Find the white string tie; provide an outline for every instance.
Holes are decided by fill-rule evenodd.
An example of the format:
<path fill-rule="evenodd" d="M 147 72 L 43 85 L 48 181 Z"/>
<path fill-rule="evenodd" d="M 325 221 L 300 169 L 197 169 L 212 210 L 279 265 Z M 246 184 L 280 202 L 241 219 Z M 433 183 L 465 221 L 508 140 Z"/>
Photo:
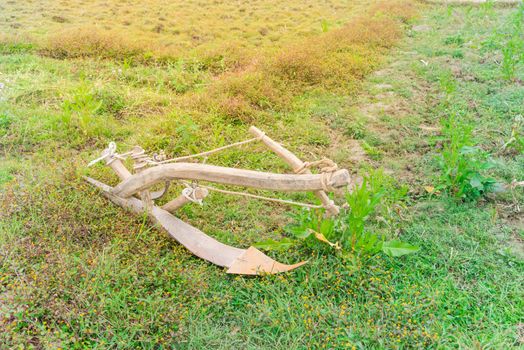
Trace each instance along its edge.
<path fill-rule="evenodd" d="M 108 148 L 104 149 L 101 156 L 98 158 L 92 161 L 88 164 L 88 167 L 90 167 L 99 162 L 103 160 L 106 160 L 106 158 L 111 158 L 115 156 L 117 147 L 115 142 L 110 142 L 108 146 Z"/>
<path fill-rule="evenodd" d="M 196 193 L 195 188 L 189 187 L 187 187 L 182 190 L 182 195 L 188 200 L 194 203 L 196 203 L 202 206 L 203 204 L 203 200 L 196 197 Z"/>

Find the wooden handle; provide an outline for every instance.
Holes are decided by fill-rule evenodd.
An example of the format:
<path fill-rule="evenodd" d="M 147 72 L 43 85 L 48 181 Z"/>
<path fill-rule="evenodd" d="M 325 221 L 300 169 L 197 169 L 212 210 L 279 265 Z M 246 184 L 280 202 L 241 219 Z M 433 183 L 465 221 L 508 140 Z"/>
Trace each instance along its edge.
<path fill-rule="evenodd" d="M 106 164 L 114 170 L 118 177 L 122 180 L 124 180 L 132 176 L 132 175 L 129 171 L 124 165 L 119 158 L 112 157 L 108 159 L 107 158 Z"/>
<path fill-rule="evenodd" d="M 146 169 L 124 180 L 113 189 L 115 195 L 125 198 L 129 197 L 138 192 L 143 191 L 158 183 L 178 179 L 203 181 L 268 190 L 297 192 L 304 191 L 315 191 L 327 188 L 336 188 L 346 186 L 350 180 L 349 172 L 344 169 L 327 174 L 279 174 L 262 172 L 250 170 L 230 168 L 198 163 L 175 163 L 159 165 Z"/>
<path fill-rule="evenodd" d="M 302 168 L 304 164 L 299 158 L 280 144 L 273 140 L 269 137 L 263 132 L 259 129 L 254 126 L 249 127 L 249 132 L 253 135 L 260 138 L 263 143 L 274 152 L 288 164 L 293 170 L 295 172 Z"/>
<path fill-rule="evenodd" d="M 251 275 L 261 275 L 278 273 L 292 270 L 304 264 L 305 262 L 292 265 L 283 264 L 270 258 L 253 247 L 246 249 L 240 249 L 222 243 L 207 235 L 201 231 L 175 217 L 165 210 L 157 206 L 153 206 L 148 213 L 150 218 L 157 223 L 173 238 L 185 247 L 195 255 L 214 264 L 228 268 L 227 273 Z M 143 212 L 145 208 L 143 202 L 133 197 L 126 199 L 112 195 L 112 187 L 90 178 L 84 177 L 88 182 L 102 190 L 103 195 L 116 204 L 128 210 L 139 214 Z"/>
<path fill-rule="evenodd" d="M 263 132 L 255 126 L 251 126 L 248 131 L 253 135 L 260 138 L 263 143 L 274 152 L 282 159 L 296 172 L 304 167 L 304 162 L 291 152 L 285 148 L 280 144 L 276 142 L 269 137 Z M 321 190 L 318 190 L 313 193 L 319 198 L 326 209 L 329 215 L 335 216 L 339 214 L 340 210 L 338 206 L 334 205 L 325 192 Z M 312 172 L 308 169 L 304 169 L 303 173 L 310 174 Z"/>

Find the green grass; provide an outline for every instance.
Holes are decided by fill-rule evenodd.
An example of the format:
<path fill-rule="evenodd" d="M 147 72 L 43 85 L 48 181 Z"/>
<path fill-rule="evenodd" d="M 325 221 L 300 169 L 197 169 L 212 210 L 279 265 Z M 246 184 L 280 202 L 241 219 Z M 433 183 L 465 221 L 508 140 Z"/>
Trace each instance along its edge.
<path fill-rule="evenodd" d="M 502 51 L 519 13 L 516 8 L 480 7 L 424 7 L 418 24 L 429 26 L 425 31 L 406 30 L 407 35 L 381 64 L 380 71 L 349 91 L 314 86 L 291 97 L 288 108 L 267 108 L 254 115 L 257 125 L 303 157 L 314 160 L 326 155 L 361 175 L 368 167 L 383 168 L 387 174 L 410 189 L 402 206 L 392 207 L 396 219 L 374 217 L 373 228 L 420 247 L 418 253 L 396 259 L 382 255 L 346 261 L 330 254 L 312 253 L 304 248 L 267 253 L 288 264 L 307 258 L 309 263 L 289 274 L 251 278 L 228 275 L 221 269 L 192 256 L 144 218 L 126 214 L 80 180 L 84 173 L 114 184 L 116 180 L 104 167 L 85 168 L 109 140 L 116 140 L 121 150 L 138 143 L 150 151 L 165 149 L 168 154 L 184 154 L 216 147 L 244 138 L 248 124 L 211 110 L 194 108 L 194 99 L 213 81 L 212 72 L 181 63 L 158 66 L 92 59 L 58 60 L 42 56 L 20 44 L 14 48 L 2 47 L 0 62 L 0 164 L 0 348 L 92 349 L 125 348 L 307 349 L 476 348 L 504 349 L 524 347 L 524 266 L 522 206 L 524 196 L 522 188 L 479 196 L 478 202 L 465 202 L 445 190 L 430 194 L 423 186 L 437 187 L 441 172 L 439 157 L 449 138 L 439 127 L 452 114 L 471 130 L 476 145 L 496 161 L 495 168 L 482 170 L 482 175 L 504 183 L 524 179 L 524 154 L 502 148 L 512 135 L 516 115 L 524 115 L 524 63 L 515 60 L 509 80 Z M 280 239 L 289 220 L 286 207 L 213 194 L 203 207 L 188 206 L 181 211 L 181 217 L 227 244 L 244 247 L 267 238 Z M 261 146 L 249 146 L 250 153 L 235 149 L 207 161 L 215 164 L 285 172 L 286 166 Z M 351 138 L 357 139 L 364 154 L 355 161 Z M 309 195 L 289 195 L 294 200 L 315 200 Z"/>

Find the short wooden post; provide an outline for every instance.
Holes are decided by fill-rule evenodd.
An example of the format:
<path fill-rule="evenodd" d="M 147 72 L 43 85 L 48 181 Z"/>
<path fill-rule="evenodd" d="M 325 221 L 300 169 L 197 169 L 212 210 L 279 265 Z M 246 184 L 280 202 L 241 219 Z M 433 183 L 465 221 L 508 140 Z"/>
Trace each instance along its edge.
<path fill-rule="evenodd" d="M 186 195 L 183 194 L 181 195 L 162 206 L 161 208 L 167 211 L 172 213 L 191 201 Z M 193 195 L 195 200 L 201 200 L 205 198 L 210 193 L 207 189 L 199 187 L 193 188 Z"/>
<path fill-rule="evenodd" d="M 106 160 L 106 164 L 114 170 L 118 177 L 122 180 L 124 180 L 128 178 L 133 175 L 129 172 L 129 171 L 124 165 L 120 159 L 113 157 L 108 157 Z"/>
<path fill-rule="evenodd" d="M 106 164 L 114 170 L 117 175 L 121 180 L 125 180 L 132 176 L 132 175 L 119 158 L 117 158 L 114 156 L 110 156 L 106 158 Z M 143 191 L 139 194 L 144 203 L 144 207 L 147 209 L 152 208 L 153 202 L 149 191 Z"/>

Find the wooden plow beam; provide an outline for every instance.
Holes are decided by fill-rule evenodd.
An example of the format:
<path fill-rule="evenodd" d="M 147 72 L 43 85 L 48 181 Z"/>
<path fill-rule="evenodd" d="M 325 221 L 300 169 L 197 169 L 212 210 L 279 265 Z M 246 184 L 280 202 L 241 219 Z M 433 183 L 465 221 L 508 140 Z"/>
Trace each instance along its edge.
<path fill-rule="evenodd" d="M 242 249 L 223 244 L 194 227 L 175 217 L 172 213 L 184 205 L 193 202 L 200 203 L 208 194 L 208 187 L 202 186 L 186 187 L 180 195 L 161 207 L 154 204 L 154 200 L 166 194 L 170 181 L 201 181 L 260 189 L 279 191 L 312 191 L 321 201 L 327 212 L 332 215 L 338 214 L 338 209 L 325 193 L 336 188 L 347 186 L 350 182 L 349 172 L 344 169 L 338 169 L 335 165 L 317 175 L 308 170 L 311 163 L 304 163 L 292 153 L 253 126 L 249 130 L 257 138 L 220 148 L 219 150 L 253 141 L 261 141 L 292 167 L 297 174 L 277 174 L 250 170 L 230 168 L 198 163 L 177 162 L 181 159 L 185 160 L 193 157 L 214 153 L 210 151 L 192 156 L 181 157 L 166 161 L 148 157 L 140 147 L 136 147 L 131 151 L 120 155 L 116 153 L 116 147 L 113 142 L 103 153 L 101 157 L 91 163 L 103 160 L 115 171 L 121 181 L 118 185 L 112 187 L 89 177 L 84 177 L 89 183 L 102 191 L 103 195 L 116 204 L 131 212 L 139 214 L 146 212 L 151 220 L 160 226 L 172 237 L 195 255 L 214 264 L 227 268 L 227 273 L 249 275 L 270 274 L 289 271 L 302 265 L 306 262 L 288 265 L 277 262 L 253 247 Z M 132 174 L 123 164 L 122 159 L 129 156 L 134 159 L 136 172 Z M 164 190 L 151 192 L 151 187 L 162 183 L 166 184 Z M 295 202 L 279 200 L 288 204 L 301 204 Z"/>

